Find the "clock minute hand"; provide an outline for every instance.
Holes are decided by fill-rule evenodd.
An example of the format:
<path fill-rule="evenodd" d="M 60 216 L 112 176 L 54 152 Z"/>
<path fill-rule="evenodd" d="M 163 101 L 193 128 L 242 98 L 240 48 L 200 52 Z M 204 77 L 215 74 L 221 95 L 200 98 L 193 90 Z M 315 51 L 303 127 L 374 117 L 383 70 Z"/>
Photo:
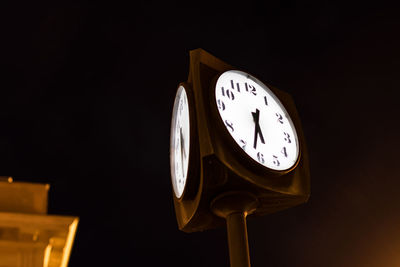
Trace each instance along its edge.
<path fill-rule="evenodd" d="M 257 146 L 258 135 L 260 135 L 260 139 L 263 144 L 265 144 L 264 137 L 263 137 L 261 129 L 259 123 L 259 118 L 260 112 L 257 108 L 256 111 L 257 112 L 252 112 L 253 119 L 255 123 L 254 143 L 254 145 L 253 146 L 255 150 Z"/>
<path fill-rule="evenodd" d="M 257 146 L 258 130 L 258 126 L 257 128 L 258 124 L 259 116 L 259 111 L 260 110 L 256 109 L 256 112 L 252 112 L 253 119 L 255 123 L 254 140 L 254 144 L 253 146 L 255 150 Z"/>
<path fill-rule="evenodd" d="M 180 137 L 181 143 L 180 141 L 181 145 L 181 154 L 182 152 L 185 158 L 186 158 L 186 153 L 184 147 L 185 147 L 184 142 L 183 134 L 182 132 L 182 128 L 180 128 Z"/>
<path fill-rule="evenodd" d="M 184 147 L 184 141 L 183 137 L 182 128 L 180 128 L 180 140 L 181 156 L 181 160 L 183 161 L 186 157 L 186 153 Z M 181 162 L 182 170 L 182 175 L 184 175 L 184 166 L 183 162 Z"/>

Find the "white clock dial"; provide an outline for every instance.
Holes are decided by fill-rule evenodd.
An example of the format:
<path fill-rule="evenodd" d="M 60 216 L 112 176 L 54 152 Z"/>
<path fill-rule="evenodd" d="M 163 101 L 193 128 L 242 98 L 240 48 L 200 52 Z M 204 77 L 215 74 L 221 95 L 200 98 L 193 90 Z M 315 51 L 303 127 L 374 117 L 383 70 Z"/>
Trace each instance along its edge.
<path fill-rule="evenodd" d="M 170 152 L 171 175 L 173 187 L 176 197 L 179 198 L 182 196 L 186 183 L 188 170 L 190 141 L 190 125 L 189 108 L 187 95 L 184 87 L 180 86 L 177 91 L 174 104 L 173 111 L 171 129 Z"/>
<path fill-rule="evenodd" d="M 275 170 L 287 170 L 294 166 L 297 161 L 299 154 L 299 147 L 298 140 L 295 128 L 288 113 L 282 104 L 272 91 L 265 85 L 257 79 L 246 73 L 241 71 L 232 70 L 225 72 L 218 78 L 215 89 L 215 99 L 221 119 L 232 137 L 245 153 L 254 160 L 266 167 Z"/>

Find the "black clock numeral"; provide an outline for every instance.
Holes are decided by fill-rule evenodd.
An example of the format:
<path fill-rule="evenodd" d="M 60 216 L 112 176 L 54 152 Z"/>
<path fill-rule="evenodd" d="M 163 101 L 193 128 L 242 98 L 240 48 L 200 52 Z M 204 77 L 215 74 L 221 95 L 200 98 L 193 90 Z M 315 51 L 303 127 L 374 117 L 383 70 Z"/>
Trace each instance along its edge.
<path fill-rule="evenodd" d="M 227 120 L 225 120 L 225 123 L 228 128 L 233 132 L 234 131 L 233 124 L 233 123 Z"/>
<path fill-rule="evenodd" d="M 235 98 L 234 94 L 231 90 L 227 89 L 226 89 L 223 87 L 221 87 L 222 93 L 223 96 L 227 96 L 230 100 L 234 100 Z"/>
<path fill-rule="evenodd" d="M 264 96 L 265 104 L 266 105 L 268 106 L 267 96 Z"/>
<path fill-rule="evenodd" d="M 246 92 L 248 92 L 254 95 L 257 95 L 257 92 L 256 87 L 247 83 L 244 83 L 244 87 L 246 88 Z"/>
<path fill-rule="evenodd" d="M 280 166 L 280 163 L 277 156 L 273 155 L 273 164 L 277 166 Z"/>
<path fill-rule="evenodd" d="M 179 105 L 179 113 L 182 113 L 184 106 L 183 98 L 182 100 L 181 98 Z"/>
<path fill-rule="evenodd" d="M 288 133 L 284 132 L 285 137 L 284 138 L 284 139 L 286 142 L 291 143 L 290 135 Z"/>
<path fill-rule="evenodd" d="M 247 142 L 241 139 L 239 140 L 241 144 L 241 147 L 244 151 L 246 148 Z"/>
<path fill-rule="evenodd" d="M 283 147 L 283 150 L 282 148 L 281 152 L 286 158 L 288 156 L 287 152 L 286 147 Z"/>
<path fill-rule="evenodd" d="M 232 90 L 235 90 L 235 87 L 234 82 L 235 81 L 231 80 L 231 86 Z M 239 83 L 236 83 L 236 88 L 239 93 L 240 93 L 240 88 Z"/>
<path fill-rule="evenodd" d="M 256 88 L 254 86 L 250 85 L 249 84 L 250 92 L 254 95 L 258 94 L 256 92 Z"/>
<path fill-rule="evenodd" d="M 221 111 L 225 110 L 225 105 L 223 101 L 219 99 L 218 98 L 217 103 L 218 109 L 223 110 Z"/>
<path fill-rule="evenodd" d="M 245 83 L 245 87 L 246 91 L 254 95 L 257 95 L 256 88 L 253 86 L 249 84 Z"/>
<path fill-rule="evenodd" d="M 282 124 L 283 124 L 283 118 L 281 114 L 277 113 L 276 112 L 277 119 L 278 117 L 278 122 Z"/>
<path fill-rule="evenodd" d="M 264 155 L 260 152 L 257 153 L 257 158 L 259 162 L 263 164 L 265 162 L 264 157 Z"/>

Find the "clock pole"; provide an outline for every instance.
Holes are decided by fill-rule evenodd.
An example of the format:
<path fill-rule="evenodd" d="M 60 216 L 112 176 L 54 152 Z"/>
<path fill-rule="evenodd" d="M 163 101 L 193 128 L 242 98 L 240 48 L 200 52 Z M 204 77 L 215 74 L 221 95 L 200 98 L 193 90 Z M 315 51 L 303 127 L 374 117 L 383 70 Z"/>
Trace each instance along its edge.
<path fill-rule="evenodd" d="M 255 211 L 259 203 L 256 197 L 249 193 L 245 192 L 230 192 L 219 195 L 211 203 L 211 211 L 218 216 L 226 219 L 230 261 L 231 267 L 250 267 L 250 260 L 248 242 L 246 219 L 247 215 Z"/>

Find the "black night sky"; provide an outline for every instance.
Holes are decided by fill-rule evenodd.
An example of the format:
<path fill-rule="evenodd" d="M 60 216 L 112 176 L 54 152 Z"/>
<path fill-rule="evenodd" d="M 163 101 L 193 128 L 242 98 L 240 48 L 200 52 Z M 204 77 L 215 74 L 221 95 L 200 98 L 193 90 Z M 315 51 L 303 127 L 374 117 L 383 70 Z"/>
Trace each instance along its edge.
<path fill-rule="evenodd" d="M 400 193 L 399 161 L 400 141 L 399 81 L 400 43 L 399 32 L 400 20 L 394 6 L 375 3 L 350 4 L 333 1 L 291 1 L 201 2 L 139 1 L 128 4 L 113 2 L 104 3 L 76 2 L 65 5 L 34 1 L 27 4 L 16 3 L 2 9 L 1 58 L 2 71 L 0 87 L 0 175 L 13 176 L 16 181 L 50 183 L 49 214 L 80 216 L 80 222 L 69 266 L 229 266 L 229 260 L 225 229 L 220 229 L 199 233 L 187 234 L 178 230 L 173 205 L 169 166 L 169 132 L 173 101 L 178 83 L 187 80 L 190 49 L 202 48 L 231 65 L 245 69 L 262 80 L 292 95 L 301 118 L 308 146 L 311 166 L 311 196 L 309 202 L 304 205 L 248 221 L 249 242 L 252 266 L 297 267 L 398 266 L 400 262 Z"/>

